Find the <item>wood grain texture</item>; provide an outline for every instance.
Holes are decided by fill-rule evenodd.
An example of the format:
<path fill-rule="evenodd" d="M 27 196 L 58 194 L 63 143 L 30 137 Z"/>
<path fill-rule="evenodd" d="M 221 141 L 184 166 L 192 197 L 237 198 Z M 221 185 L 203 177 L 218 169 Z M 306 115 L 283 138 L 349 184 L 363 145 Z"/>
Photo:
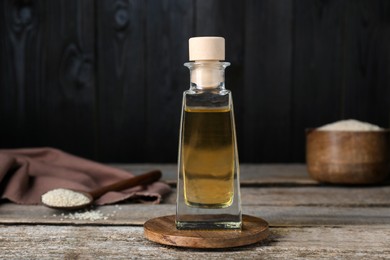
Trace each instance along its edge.
<path fill-rule="evenodd" d="M 382 48 L 383 45 L 390 46 L 390 26 L 388 21 L 390 20 L 390 3 L 387 1 L 376 1 L 369 3 L 362 1 L 351 1 L 347 1 L 345 20 L 344 49 L 344 104 L 344 117 L 349 118 L 356 118 L 360 120 L 368 121 L 380 125 L 388 125 L 389 119 L 390 102 L 388 102 L 390 95 L 388 86 L 390 85 L 390 64 L 389 62 L 390 52 L 389 48 Z"/>
<path fill-rule="evenodd" d="M 258 181 L 258 186 L 242 187 L 243 213 L 265 219 L 270 225 L 270 237 L 263 242 L 240 248 L 228 248 L 221 250 L 182 249 L 156 244 L 145 239 L 142 226 L 148 219 L 175 214 L 175 192 L 161 205 L 134 204 L 121 204 L 104 206 L 97 208 L 104 215 L 103 219 L 93 221 L 89 220 L 71 219 L 67 214 L 40 206 L 26 206 L 7 203 L 0 204 L 0 258 L 9 259 L 51 259 L 55 258 L 76 259 L 197 259 L 201 258 L 212 259 L 255 259 L 259 258 L 306 259 L 332 259 L 336 258 L 355 259 L 386 259 L 390 254 L 390 208 L 389 199 L 390 185 L 363 187 L 328 186 L 315 184 L 303 184 L 305 171 L 303 165 L 249 165 L 243 168 L 248 172 L 247 180 Z M 137 174 L 155 167 L 155 165 L 122 165 L 121 168 L 130 169 Z M 169 172 L 167 179 L 174 170 L 176 165 L 161 165 L 162 172 Z M 276 181 L 272 186 L 272 172 Z M 263 179 L 267 180 L 267 185 L 261 184 Z"/>
<path fill-rule="evenodd" d="M 389 24 L 390 4 L 388 0 L 273 1 L 195 0 L 173 1 L 132 0 L 96 1 L 89 0 L 52 2 L 47 0 L 3 0 L 0 5 L 0 148 L 29 146 L 54 146 L 72 153 L 105 162 L 176 162 L 181 100 L 182 93 L 189 85 L 188 70 L 181 65 L 187 60 L 187 40 L 191 36 L 220 35 L 226 37 L 226 58 L 233 64 L 226 71 L 226 85 L 233 93 L 235 109 L 240 160 L 244 162 L 304 162 L 304 129 L 350 117 L 390 127 L 390 28 Z"/>
<path fill-rule="evenodd" d="M 60 1 L 56 3 L 49 1 L 5 1 L 1 2 L 2 24 L 2 46 L 1 50 L 2 64 L 0 88 L 1 117 L 3 121 L 1 132 L 3 136 L 1 146 L 6 147 L 35 146 L 56 146 L 71 152 L 75 152 L 81 155 L 92 157 L 95 150 L 94 141 L 94 113 L 95 103 L 94 80 L 94 30 L 93 1 L 85 0 L 81 1 Z"/>
<path fill-rule="evenodd" d="M 303 161 L 305 153 L 305 128 L 317 127 L 341 119 L 343 91 L 342 92 L 343 76 L 343 49 L 345 28 L 345 23 L 346 1 L 315 1 L 299 1 L 295 2 L 294 29 L 295 27 L 294 40 L 294 58 L 292 68 L 294 77 L 293 78 L 292 103 L 293 107 L 291 117 L 293 123 L 291 140 L 293 145 L 293 161 Z"/>
<path fill-rule="evenodd" d="M 145 105 L 146 95 L 146 65 L 145 56 L 146 51 L 145 16 L 146 1 L 126 1 L 119 0 L 115 1 L 96 1 L 97 18 L 96 23 L 97 32 L 98 64 L 97 73 L 98 111 L 99 115 L 97 128 L 99 147 L 99 160 L 115 162 L 120 161 L 142 161 L 145 156 L 146 147 L 144 145 L 146 138 L 145 134 L 146 128 L 146 109 Z"/>
<path fill-rule="evenodd" d="M 181 249 L 157 244 L 144 239 L 142 227 L 121 226 L 117 227 L 61 226 L 42 226 L 38 225 L 28 226 L 14 226 L 0 226 L 1 233 L 0 256 L 7 259 L 51 259 L 55 258 L 74 259 L 108 259 L 218 259 L 224 258 L 233 259 L 250 259 L 267 258 L 298 259 L 302 258 L 311 259 L 338 258 L 349 259 L 353 258 L 374 259 L 388 258 L 390 251 L 390 232 L 387 226 L 375 225 L 349 226 L 337 228 L 327 227 L 304 227 L 270 228 L 271 234 L 269 239 L 261 244 L 257 244 L 241 248 L 235 248 L 219 250 Z"/>
<path fill-rule="evenodd" d="M 44 42 L 44 18 L 43 11 L 45 10 L 44 3 L 40 2 L 22 1 L 2 1 L 0 5 L 0 69 L 0 112 L 1 128 L 0 132 L 2 136 L 0 144 L 4 147 L 13 147 L 22 145 L 26 143 L 37 144 L 42 142 L 42 136 L 37 132 L 41 127 L 40 112 L 41 110 L 42 88 L 41 84 L 44 80 L 44 63 L 41 57 L 45 51 L 42 47 L 42 42 Z"/>
<path fill-rule="evenodd" d="M 184 62 L 188 61 L 188 40 L 193 34 L 193 14 L 192 1 L 188 0 L 182 1 L 174 1 L 164 0 L 162 1 L 150 1 L 146 8 L 147 13 L 146 20 L 146 41 L 147 54 L 145 58 L 147 69 L 145 76 L 147 87 L 146 91 L 147 95 L 146 108 L 146 137 L 144 145 L 146 149 L 145 154 L 145 158 L 152 158 L 156 162 L 177 161 L 180 120 L 182 100 L 182 91 L 189 89 L 189 76 L 188 69 L 183 66 Z"/>
<path fill-rule="evenodd" d="M 377 197 L 388 198 L 388 194 L 381 192 L 376 196 L 366 202 L 362 199 L 355 202 L 345 199 L 339 203 L 336 201 L 349 192 L 343 192 L 336 196 L 331 196 L 332 200 L 305 200 L 308 196 L 313 196 L 313 192 L 300 191 L 298 195 L 288 191 L 273 190 L 271 195 L 263 195 L 268 191 L 264 191 L 260 194 L 255 192 L 261 189 L 256 189 L 248 192 L 245 196 L 246 200 L 243 204 L 243 213 L 263 218 L 272 226 L 325 226 L 360 225 L 386 225 L 390 224 L 389 214 L 390 215 L 389 203 L 384 203 L 376 202 L 374 198 Z M 93 221 L 87 220 L 73 219 L 69 218 L 68 212 L 57 211 L 40 206 L 23 206 L 11 204 L 2 204 L 0 207 L 0 223 L 5 224 L 22 224 L 93 225 L 143 225 L 146 220 L 162 216 L 175 214 L 176 207 L 173 200 L 165 201 L 160 205 L 153 205 L 133 204 L 125 205 L 121 204 L 96 208 L 108 219 L 102 219 Z M 334 191 L 330 190 L 319 193 L 314 193 L 316 198 L 321 198 Z M 247 202 L 247 199 L 255 200 L 259 200 L 262 199 L 260 203 Z M 289 196 L 302 201 L 285 200 Z M 356 192 L 351 193 L 357 198 Z"/>
<path fill-rule="evenodd" d="M 42 108 L 40 133 L 45 139 L 41 145 L 59 147 L 69 152 L 88 157 L 96 157 L 96 135 L 95 126 L 96 118 L 95 65 L 95 48 L 94 39 L 95 35 L 94 24 L 94 0 L 72 1 L 63 0 L 58 2 L 46 1 L 43 12 L 45 21 L 41 24 L 45 28 L 44 43 L 40 46 L 43 50 L 42 60 L 44 68 L 45 78 L 41 91 Z"/>
<path fill-rule="evenodd" d="M 307 132 L 306 147 L 307 152 L 306 159 L 307 159 L 308 171 L 313 179 L 326 183 L 353 185 L 380 184 L 390 177 L 390 131 L 359 132 L 339 131 L 320 131 L 312 130 Z"/>
<path fill-rule="evenodd" d="M 161 244 L 166 245 L 179 247 L 209 249 L 228 248 L 245 246 L 263 241 L 269 236 L 269 232 L 268 223 L 261 218 L 245 215 L 242 216 L 242 230 L 196 230 L 195 232 L 192 230 L 176 230 L 175 215 L 170 215 L 151 219 L 144 223 L 144 236 L 151 241 Z"/>
<path fill-rule="evenodd" d="M 276 204 L 275 206 L 267 206 L 243 205 L 243 213 L 260 217 L 266 220 L 272 226 L 331 226 L 354 225 L 389 225 L 389 220 L 388 216 L 390 211 L 387 207 L 366 207 L 363 205 L 360 207 L 352 207 L 336 205 L 324 205 L 296 206 L 280 205 Z M 171 215 L 175 213 L 175 204 L 153 205 L 146 205 L 136 204 L 112 206 L 105 206 L 98 209 L 108 219 L 100 219 L 95 221 L 69 218 L 68 212 L 55 211 L 41 206 L 23 206 L 11 204 L 3 204 L 0 208 L 1 212 L 0 219 L 0 224 L 10 224 L 15 225 L 26 224 L 39 225 L 66 225 L 119 226 L 123 225 L 142 226 L 147 220 L 166 215 Z"/>
<path fill-rule="evenodd" d="M 293 27 L 291 22 L 293 17 L 293 6 L 291 1 L 284 2 L 272 1 L 246 1 L 245 64 L 244 78 L 245 82 L 243 91 L 245 96 L 242 126 L 244 134 L 244 147 L 240 153 L 248 161 L 265 162 L 290 161 L 290 147 L 291 139 L 290 135 L 291 125 L 291 89 L 292 44 Z"/>

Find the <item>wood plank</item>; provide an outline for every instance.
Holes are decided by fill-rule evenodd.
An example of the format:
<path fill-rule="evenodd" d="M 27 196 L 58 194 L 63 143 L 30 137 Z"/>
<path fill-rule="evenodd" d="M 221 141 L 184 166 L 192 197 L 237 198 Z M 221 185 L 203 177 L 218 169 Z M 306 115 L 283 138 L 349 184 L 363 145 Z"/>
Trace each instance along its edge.
<path fill-rule="evenodd" d="M 90 158 L 95 158 L 95 122 L 96 117 L 95 88 L 95 55 L 94 0 L 66 1 L 55 2 L 49 1 L 42 2 L 41 16 L 43 28 L 43 38 L 40 46 L 42 50 L 43 82 L 36 82 L 42 85 L 39 94 L 41 99 L 40 116 L 41 124 L 38 129 L 38 134 L 42 139 L 41 146 L 53 146 L 71 153 Z M 24 146 L 30 146 L 27 142 Z"/>
<path fill-rule="evenodd" d="M 124 161 L 129 162 L 136 161 L 141 162 L 147 158 L 144 143 L 146 138 L 145 134 L 146 128 L 145 108 L 146 88 L 146 67 L 145 56 L 146 50 L 145 43 L 145 11 L 146 5 L 145 1 L 134 0 L 128 1 L 120 0 L 112 1 L 96 1 L 97 53 L 99 58 L 97 62 L 98 106 L 99 119 L 98 126 L 98 147 L 99 159 L 103 161 L 116 162 Z"/>
<path fill-rule="evenodd" d="M 150 219 L 162 216 L 175 214 L 175 205 L 171 204 L 152 205 L 136 204 L 103 206 L 95 210 L 100 210 L 101 214 L 108 219 L 89 220 L 77 219 L 71 219 L 68 212 L 55 211 L 41 206 L 23 206 L 12 204 L 2 204 L 0 207 L 0 223 L 3 224 L 62 225 L 92 225 L 96 226 L 103 225 L 109 226 L 114 225 L 143 225 L 143 223 Z M 332 226 L 355 225 L 386 225 L 390 224 L 390 209 L 388 206 L 384 207 L 350 207 L 346 206 L 342 207 L 332 206 L 277 206 L 265 205 L 261 206 L 253 205 L 243 205 L 243 212 L 245 214 L 260 217 L 264 219 L 272 226 Z"/>
<path fill-rule="evenodd" d="M 146 108 L 146 133 L 147 139 L 144 140 L 144 146 L 146 150 L 144 160 L 151 160 L 154 162 L 173 162 L 177 161 L 182 95 L 183 91 L 189 89 L 189 76 L 188 69 L 183 66 L 184 62 L 188 61 L 188 40 L 193 34 L 193 2 L 189 0 L 176 1 L 163 0 L 159 1 L 149 1 L 146 7 L 146 25 L 145 32 L 147 53 L 145 57 L 146 67 L 146 103 L 144 104 Z"/>
<path fill-rule="evenodd" d="M 245 65 L 245 82 L 243 91 L 245 96 L 245 102 L 243 124 L 242 128 L 244 133 L 244 149 L 240 151 L 246 162 L 268 163 L 273 162 L 291 162 L 290 141 L 290 131 L 291 127 L 290 116 L 291 105 L 292 51 L 292 40 L 293 26 L 291 22 L 293 17 L 293 1 L 270 1 L 246 1 Z"/>
<path fill-rule="evenodd" d="M 269 206 L 324 206 L 347 207 L 390 207 L 390 202 L 388 199 L 390 196 L 390 186 L 372 187 L 351 187 L 347 188 L 343 187 L 329 187 L 325 186 L 321 187 L 286 187 L 261 186 L 257 187 L 241 187 L 241 193 L 242 205 Z M 176 204 L 176 192 L 173 192 L 164 199 L 164 203 L 171 204 Z"/>
<path fill-rule="evenodd" d="M 44 59 L 45 48 L 43 48 L 45 25 L 38 21 L 47 19 L 44 14 L 45 7 L 44 2 L 26 2 L 2 1 L 0 5 L 0 104 L 0 118 L 1 122 L 0 134 L 2 137 L 0 140 L 0 147 L 7 147 L 11 148 L 26 145 L 35 145 L 42 142 L 42 137 L 39 132 L 42 122 L 40 118 L 42 95 L 42 84 L 46 83 Z"/>
<path fill-rule="evenodd" d="M 94 1 L 88 0 L 81 1 L 61 1 L 54 3 L 50 1 L 3 1 L 0 8 L 2 22 L 0 27 L 1 35 L 0 103 L 0 117 L 3 123 L 0 130 L 1 140 L 0 147 L 10 147 L 53 146 L 80 155 L 93 158 L 95 145 L 94 125 L 95 121 L 94 42 Z"/>
<path fill-rule="evenodd" d="M 384 25 L 383 21 L 390 19 L 390 5 L 389 1 L 376 1 L 370 2 L 349 0 L 347 4 L 345 23 L 344 66 L 344 116 L 347 118 L 355 118 L 359 120 L 367 121 L 385 127 L 390 127 L 390 104 L 389 100 L 390 94 L 390 65 L 389 61 L 390 55 L 390 34 L 389 27 Z"/>
<path fill-rule="evenodd" d="M 191 35 L 222 34 L 227 40 L 227 59 L 233 63 L 227 70 L 227 87 L 232 90 L 235 103 L 240 157 L 243 162 L 258 161 L 304 161 L 304 128 L 316 126 L 346 117 L 353 117 L 390 127 L 390 73 L 389 0 L 368 1 L 345 0 L 341 1 L 236 1 L 232 0 L 198 1 L 149 1 L 135 0 L 95 1 L 90 0 L 53 2 L 43 1 L 2 1 L 0 5 L 0 137 L 0 147 L 12 147 L 50 145 L 81 155 L 111 162 L 176 161 L 179 112 L 182 91 L 188 87 L 188 75 L 182 63 L 187 60 L 187 40 Z M 99 147 L 99 157 L 93 152 Z"/>
<path fill-rule="evenodd" d="M 346 2 L 337 0 L 329 1 L 298 1 L 294 2 L 294 25 L 295 29 L 294 38 L 293 87 L 292 106 L 293 104 L 292 118 L 293 122 L 292 135 L 292 151 L 294 151 L 292 160 L 296 162 L 303 162 L 305 157 L 305 128 L 316 127 L 339 120 L 342 115 L 342 105 L 343 55 L 344 34 L 343 27 L 345 16 Z"/>
<path fill-rule="evenodd" d="M 137 259 L 141 258 L 156 259 L 219 259 L 223 258 L 232 259 L 255 259 L 272 257 L 286 259 L 304 258 L 308 259 L 325 258 L 339 258 L 346 259 L 355 258 L 372 259 L 387 258 L 390 253 L 390 230 L 388 226 L 350 226 L 337 228 L 327 227 L 305 227 L 271 228 L 271 236 L 265 243 L 239 248 L 234 248 L 219 250 L 205 250 L 183 249 L 160 245 L 146 240 L 143 236 L 143 227 L 120 226 L 116 227 L 60 226 L 37 226 L 0 226 L 1 234 L 0 257 L 7 259 L 51 259 L 56 258 L 73 259 L 77 258 L 88 259 L 114 258 L 119 259 Z"/>
<path fill-rule="evenodd" d="M 258 205 L 301 206 L 321 206 L 352 207 L 385 207 L 390 206 L 389 195 L 390 197 L 390 186 L 372 187 L 331 187 L 324 186 L 320 187 L 267 187 L 245 188 L 241 189 L 243 205 Z"/>
<path fill-rule="evenodd" d="M 128 251 L 132 251 L 131 258 L 181 258 L 196 259 L 202 257 L 217 259 L 223 257 L 234 259 L 253 258 L 274 256 L 285 258 L 303 257 L 308 258 L 340 257 L 347 258 L 356 257 L 371 258 L 388 256 L 390 243 L 390 207 L 388 200 L 390 189 L 389 185 L 365 187 L 342 187 L 313 184 L 302 184 L 302 180 L 308 179 L 304 165 L 243 165 L 242 170 L 247 173 L 245 179 L 256 182 L 242 189 L 243 213 L 264 218 L 271 225 L 271 237 L 264 243 L 236 249 L 204 251 L 200 250 L 178 249 L 151 243 L 144 238 L 141 225 L 148 219 L 175 213 L 175 193 L 172 193 L 161 205 L 125 204 L 98 207 L 105 218 L 96 221 L 71 219 L 65 214 L 39 206 L 24 206 L 7 203 L 0 205 L 0 238 L 0 257 L 9 259 L 38 257 L 43 258 L 54 258 L 58 257 L 71 258 L 95 258 L 100 257 L 129 258 Z M 153 164 L 133 165 L 114 165 L 129 170 L 136 174 L 157 168 L 166 173 L 165 178 L 175 182 L 176 165 Z M 33 249 L 26 252 L 25 247 Z M 281 182 L 273 182 L 273 178 Z"/>
<path fill-rule="evenodd" d="M 317 181 L 312 180 L 307 173 L 306 166 L 303 164 L 240 164 L 240 183 L 244 186 L 250 185 L 269 186 L 275 185 L 286 186 L 290 185 L 293 186 L 310 186 L 319 185 Z M 162 179 L 175 186 L 177 179 L 177 164 L 165 164 L 149 163 L 147 164 L 111 164 L 112 166 L 124 169 L 137 174 L 149 171 L 153 169 L 160 169 L 163 174 Z"/>

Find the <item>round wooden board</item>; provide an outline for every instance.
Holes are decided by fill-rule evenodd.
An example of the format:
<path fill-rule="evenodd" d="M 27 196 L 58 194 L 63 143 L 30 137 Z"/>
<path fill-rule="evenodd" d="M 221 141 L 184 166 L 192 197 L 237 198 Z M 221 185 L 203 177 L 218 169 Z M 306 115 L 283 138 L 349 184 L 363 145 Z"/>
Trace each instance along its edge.
<path fill-rule="evenodd" d="M 164 216 L 148 220 L 144 225 L 144 234 L 147 239 L 162 244 L 180 247 L 199 248 L 225 248 L 242 246 L 251 244 L 262 241 L 268 237 L 269 233 L 268 223 L 263 219 L 247 215 L 243 215 L 243 226 L 242 230 L 180 230 L 176 229 L 175 218 L 174 214 L 169 216 Z"/>

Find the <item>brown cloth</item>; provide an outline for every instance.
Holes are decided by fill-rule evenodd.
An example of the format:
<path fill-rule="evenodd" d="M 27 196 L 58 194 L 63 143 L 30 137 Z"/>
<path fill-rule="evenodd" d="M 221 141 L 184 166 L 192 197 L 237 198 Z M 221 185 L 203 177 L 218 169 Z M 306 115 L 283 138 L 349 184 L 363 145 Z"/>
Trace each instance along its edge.
<path fill-rule="evenodd" d="M 57 149 L 49 148 L 26 148 L 24 149 L 0 149 L 0 195 L 2 199 L 7 199 L 15 203 L 22 204 L 41 204 L 41 195 L 50 190 L 57 188 L 64 188 L 88 191 L 125 179 L 129 178 L 133 175 L 127 171 L 115 168 L 69 154 Z M 166 184 L 162 182 L 155 182 L 146 186 L 139 186 L 118 192 L 109 192 L 98 199 L 95 203 L 101 205 L 115 203 L 128 199 L 145 202 L 159 203 L 163 195 L 167 194 L 171 191 L 170 187 Z"/>

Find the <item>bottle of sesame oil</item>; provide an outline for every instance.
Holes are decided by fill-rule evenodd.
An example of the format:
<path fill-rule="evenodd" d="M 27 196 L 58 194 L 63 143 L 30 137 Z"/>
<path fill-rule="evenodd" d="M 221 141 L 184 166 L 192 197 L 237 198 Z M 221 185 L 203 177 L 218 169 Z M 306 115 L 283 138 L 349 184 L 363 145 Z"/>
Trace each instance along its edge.
<path fill-rule="evenodd" d="M 239 170 L 232 97 L 231 92 L 225 88 L 224 79 L 224 69 L 231 64 L 223 62 L 225 53 L 224 46 L 224 38 L 218 37 L 196 37 L 189 40 L 190 62 L 184 64 L 190 69 L 191 82 L 190 89 L 184 92 L 183 99 L 178 164 L 178 191 L 176 221 L 176 228 L 181 229 L 241 229 L 241 208 L 239 184 Z"/>

